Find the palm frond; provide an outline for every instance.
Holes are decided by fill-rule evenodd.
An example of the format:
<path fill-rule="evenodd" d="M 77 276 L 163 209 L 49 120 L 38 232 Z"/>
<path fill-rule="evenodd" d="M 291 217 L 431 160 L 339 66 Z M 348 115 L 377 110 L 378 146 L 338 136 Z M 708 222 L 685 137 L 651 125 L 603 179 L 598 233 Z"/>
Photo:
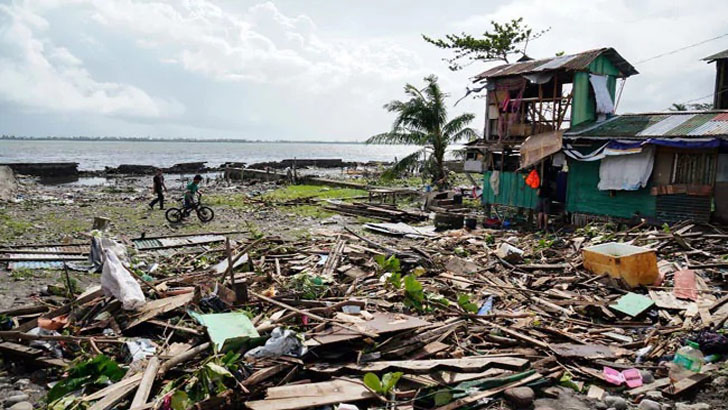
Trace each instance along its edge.
<path fill-rule="evenodd" d="M 403 158 L 397 162 L 391 167 L 386 170 L 382 175 L 382 179 L 386 180 L 390 180 L 395 178 L 399 176 L 416 165 L 421 155 L 421 151 L 419 150 Z"/>
<path fill-rule="evenodd" d="M 474 129 L 468 127 L 461 130 L 457 132 L 449 138 L 453 142 L 458 142 L 464 140 L 470 140 L 474 138 L 474 137 L 478 137 L 478 135 Z"/>
<path fill-rule="evenodd" d="M 375 135 L 369 138 L 364 142 L 367 144 L 387 144 L 392 145 L 396 144 L 409 145 L 423 145 L 426 138 L 426 134 L 415 132 L 388 132 Z"/>
<path fill-rule="evenodd" d="M 454 118 L 444 125 L 443 129 L 443 133 L 446 137 L 450 138 L 468 126 L 470 122 L 474 121 L 475 115 L 471 113 L 466 113 L 458 116 Z"/>

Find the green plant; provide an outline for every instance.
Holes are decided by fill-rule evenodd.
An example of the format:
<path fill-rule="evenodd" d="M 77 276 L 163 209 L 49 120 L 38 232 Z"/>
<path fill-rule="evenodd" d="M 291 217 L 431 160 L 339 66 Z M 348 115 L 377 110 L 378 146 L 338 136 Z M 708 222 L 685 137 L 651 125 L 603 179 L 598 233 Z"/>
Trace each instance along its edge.
<path fill-rule="evenodd" d="M 512 54 L 521 53 L 525 54 L 525 50 L 529 39 L 534 39 L 539 37 L 548 30 L 543 30 L 534 34 L 531 28 L 524 24 L 522 17 L 503 24 L 491 20 L 492 30 L 484 32 L 481 39 L 468 34 L 449 34 L 443 39 L 433 39 L 423 34 L 423 40 L 440 48 L 454 50 L 455 56 L 446 60 L 449 64 L 449 68 L 454 71 L 462 69 L 462 65 L 457 61 L 464 58 L 470 62 L 477 61 L 488 61 L 501 60 L 508 63 L 508 56 Z"/>
<path fill-rule="evenodd" d="M 422 285 L 413 274 L 409 274 L 404 277 L 405 298 L 404 302 L 405 306 L 409 307 L 421 312 L 426 310 L 425 307 L 425 296 Z"/>
<path fill-rule="evenodd" d="M 314 275 L 312 275 L 306 272 L 302 272 L 292 277 L 289 281 L 289 288 L 293 289 L 301 294 L 301 298 L 311 300 L 320 299 L 328 290 L 327 279 Z"/>
<path fill-rule="evenodd" d="M 379 271 L 386 275 L 387 282 L 397 289 L 400 289 L 402 285 L 402 281 L 400 261 L 394 254 L 387 258 L 385 255 L 377 255 L 373 258 L 378 265 Z"/>
<path fill-rule="evenodd" d="M 471 313 L 476 313 L 478 310 L 478 305 L 470 301 L 470 299 L 469 295 L 465 294 L 459 294 L 458 297 L 457 301 L 459 306 L 465 311 Z"/>
<path fill-rule="evenodd" d="M 250 221 L 247 220 L 244 222 L 246 227 L 253 239 L 259 239 L 263 237 L 264 233 L 260 230 L 256 224 Z"/>
<path fill-rule="evenodd" d="M 544 250 L 549 249 L 554 245 L 555 241 L 554 239 L 551 239 L 547 237 L 538 240 L 538 242 L 535 248 L 536 251 L 540 251 Z"/>
<path fill-rule="evenodd" d="M 117 382 L 124 376 L 125 372 L 114 360 L 104 355 L 99 355 L 89 360 L 81 362 L 70 368 L 67 373 L 67 376 L 53 386 L 53 387 L 48 393 L 46 398 L 48 403 L 52 403 L 66 395 L 85 386 L 99 387 L 107 385 L 110 382 Z"/>
<path fill-rule="evenodd" d="M 385 373 L 381 379 L 374 373 L 368 373 L 363 376 L 363 381 L 366 386 L 377 394 L 388 395 L 394 388 L 403 374 L 402 372 L 395 372 L 393 373 Z"/>
<path fill-rule="evenodd" d="M 663 232 L 670 235 L 671 231 L 669 224 L 665 223 L 663 223 L 662 228 Z"/>

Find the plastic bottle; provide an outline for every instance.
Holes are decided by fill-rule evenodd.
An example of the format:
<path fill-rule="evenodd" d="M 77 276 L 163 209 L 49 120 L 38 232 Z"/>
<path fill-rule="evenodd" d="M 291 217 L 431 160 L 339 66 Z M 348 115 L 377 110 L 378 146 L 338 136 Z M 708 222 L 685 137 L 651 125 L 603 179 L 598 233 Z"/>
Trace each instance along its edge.
<path fill-rule="evenodd" d="M 700 350 L 698 344 L 689 340 L 686 345 L 680 348 L 675 355 L 672 363 L 670 363 L 670 369 L 669 376 L 672 383 L 674 383 L 695 373 L 699 372 L 705 362 L 704 354 Z"/>

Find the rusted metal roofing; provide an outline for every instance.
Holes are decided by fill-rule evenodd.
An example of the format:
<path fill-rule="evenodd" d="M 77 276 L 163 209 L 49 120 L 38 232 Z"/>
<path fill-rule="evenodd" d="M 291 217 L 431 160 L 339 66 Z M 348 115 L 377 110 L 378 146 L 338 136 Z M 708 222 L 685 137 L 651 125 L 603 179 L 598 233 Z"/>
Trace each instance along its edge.
<path fill-rule="evenodd" d="M 603 55 L 621 72 L 623 77 L 627 77 L 638 73 L 636 69 L 629 63 L 613 48 L 601 48 L 570 55 L 560 56 L 545 59 L 528 61 L 510 64 L 501 65 L 490 69 L 474 77 L 476 82 L 484 79 L 495 78 L 551 71 L 563 70 L 568 71 L 577 71 L 586 69 L 598 56 Z"/>
<path fill-rule="evenodd" d="M 606 139 L 644 139 L 654 137 L 678 137 L 682 138 L 721 137 L 728 139 L 728 111 L 683 112 L 648 113 L 642 114 L 627 114 L 613 117 L 601 123 L 595 123 L 581 124 L 566 131 L 563 137 L 568 138 L 584 137 Z"/>
<path fill-rule="evenodd" d="M 725 50 L 720 52 L 702 59 L 703 61 L 707 61 L 709 63 L 719 59 L 728 59 L 728 49 Z"/>

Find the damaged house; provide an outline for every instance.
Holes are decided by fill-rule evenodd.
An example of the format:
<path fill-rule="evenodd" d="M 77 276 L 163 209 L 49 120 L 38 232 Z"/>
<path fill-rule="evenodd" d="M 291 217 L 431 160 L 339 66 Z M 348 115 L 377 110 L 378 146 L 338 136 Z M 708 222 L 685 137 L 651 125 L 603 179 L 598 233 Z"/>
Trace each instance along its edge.
<path fill-rule="evenodd" d="M 617 219 L 644 218 L 653 223 L 673 222 L 686 219 L 705 222 L 713 218 L 728 220 L 728 153 L 728 111 L 673 112 L 614 115 L 625 79 L 638 72 L 612 48 L 602 48 L 581 53 L 542 60 L 528 60 L 494 67 L 476 77 L 476 82 L 485 84 L 487 92 L 484 138 L 467 146 L 469 159 L 481 157 L 484 182 L 482 201 L 487 209 L 496 204 L 534 210 L 538 200 L 538 189 L 527 184 L 527 175 L 535 170 L 540 183 L 551 185 L 552 212 L 566 212 L 574 223 L 581 224 L 593 219 Z M 710 62 L 726 58 L 723 53 L 708 58 Z M 726 85 L 716 82 L 716 91 Z"/>

